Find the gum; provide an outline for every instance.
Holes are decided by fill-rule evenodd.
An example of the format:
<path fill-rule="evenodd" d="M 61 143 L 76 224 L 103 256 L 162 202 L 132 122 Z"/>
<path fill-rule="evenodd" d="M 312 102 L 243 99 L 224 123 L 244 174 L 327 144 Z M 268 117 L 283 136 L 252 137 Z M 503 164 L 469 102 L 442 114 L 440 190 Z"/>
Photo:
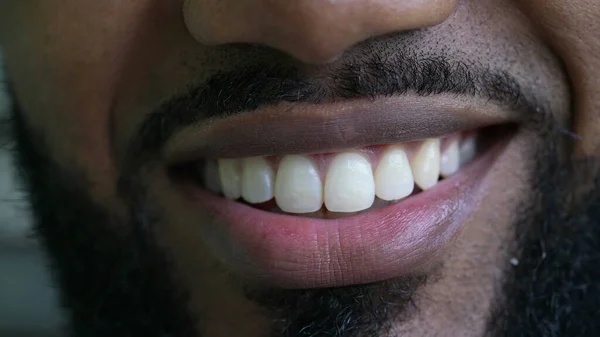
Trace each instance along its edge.
<path fill-rule="evenodd" d="M 359 148 L 355 148 L 343 149 L 335 152 L 312 154 L 306 154 L 302 155 L 312 160 L 316 167 L 320 175 L 322 181 L 324 181 L 330 164 L 337 154 L 351 152 L 359 153 L 367 159 L 371 164 L 372 170 L 375 171 L 384 152 L 391 147 L 401 146 L 410 161 L 417 152 L 425 140 L 417 141 L 396 144 L 376 145 Z M 448 135 L 440 139 L 440 151 L 442 154 L 452 141 L 457 139 L 461 142 L 468 137 L 476 137 L 476 131 L 466 131 Z M 271 166 L 276 173 L 279 163 L 285 156 L 269 156 L 263 157 Z M 241 161 L 244 159 L 237 159 L 238 169 L 241 169 Z"/>

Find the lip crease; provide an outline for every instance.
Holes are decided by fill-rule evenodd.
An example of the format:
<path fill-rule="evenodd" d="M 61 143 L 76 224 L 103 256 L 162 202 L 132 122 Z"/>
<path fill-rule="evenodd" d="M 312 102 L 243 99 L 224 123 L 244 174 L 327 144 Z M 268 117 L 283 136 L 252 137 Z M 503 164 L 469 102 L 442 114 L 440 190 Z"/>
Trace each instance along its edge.
<path fill-rule="evenodd" d="M 240 203 L 222 198 L 188 184 L 181 188 L 195 208 L 201 207 L 216 220 L 217 230 L 207 231 L 207 241 L 224 245 L 219 248 L 221 257 L 244 277 L 257 282 L 285 288 L 301 288 L 332 287 L 381 281 L 410 273 L 442 253 L 460 232 L 464 221 L 477 206 L 481 195 L 483 179 L 512 137 L 507 137 L 497 141 L 452 177 L 441 181 L 433 188 L 383 208 L 366 211 L 349 217 L 334 219 L 318 219 L 266 212 Z"/>
<path fill-rule="evenodd" d="M 498 124 L 518 122 L 518 115 L 491 102 L 482 102 L 474 98 L 456 97 L 439 95 L 435 97 L 386 97 L 373 100 L 360 100 L 323 104 L 298 104 L 286 103 L 260 108 L 255 111 L 222 118 L 210 119 L 184 129 L 176 134 L 164 147 L 162 155 L 170 167 L 206 158 L 235 158 L 257 156 L 322 153 L 331 152 L 342 149 L 416 141 Z"/>

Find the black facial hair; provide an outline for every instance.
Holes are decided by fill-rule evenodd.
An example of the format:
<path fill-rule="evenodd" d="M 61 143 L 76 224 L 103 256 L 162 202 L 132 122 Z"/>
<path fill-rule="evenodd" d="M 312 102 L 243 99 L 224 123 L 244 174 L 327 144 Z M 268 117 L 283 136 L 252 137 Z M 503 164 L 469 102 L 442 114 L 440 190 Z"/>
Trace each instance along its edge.
<path fill-rule="evenodd" d="M 186 297 L 170 278 L 172 268 L 162 248 L 157 245 L 149 230 L 153 225 L 143 202 L 143 191 L 129 191 L 132 196 L 129 220 L 118 218 L 89 199 L 87 191 L 89 187 L 84 174 L 72 168 L 63 167 L 52 160 L 39 131 L 29 129 L 15 105 L 14 124 L 17 157 L 34 214 L 36 230 L 53 263 L 54 275 L 61 289 L 62 301 L 70 316 L 70 336 L 195 336 L 195 322 L 187 311 Z M 521 239 L 523 243 L 519 266 L 509 275 L 505 295 L 508 300 L 499 310 L 491 326 L 499 336 L 589 336 L 588 332 L 598 331 L 590 317 L 595 300 L 590 295 L 599 294 L 593 278 L 597 264 L 598 229 L 592 225 L 598 222 L 597 194 L 590 192 L 588 198 L 573 205 L 571 212 L 563 212 L 556 208 L 574 186 L 557 187 L 557 172 L 569 172 L 567 178 L 577 173 L 572 170 L 565 171 L 548 163 L 556 163 L 552 151 L 538 152 L 539 173 L 537 182 L 533 187 L 539 190 L 540 202 L 523 211 L 515 228 L 534 228 Z M 273 335 L 281 336 L 378 336 L 399 313 L 393 309 L 399 302 L 388 301 L 386 291 L 396 289 L 400 300 L 409 301 L 414 294 L 406 284 L 390 283 L 343 288 L 291 291 L 275 291 L 251 295 L 273 313 L 275 318 Z M 546 256 L 542 264 L 535 245 L 545 241 Z M 548 133 L 548 144 L 552 144 L 555 133 Z M 540 299 L 558 298 L 563 301 L 549 302 Z M 565 223 L 578 230 L 565 230 Z M 115 228 L 133 230 L 119 232 Z M 569 264 L 573 261 L 580 261 L 574 266 Z"/>
<path fill-rule="evenodd" d="M 585 158 L 553 169 L 552 165 L 539 165 L 549 179 L 536 179 L 537 202 L 521 211 L 515 230 L 515 239 L 517 246 L 518 265 L 507 273 L 502 293 L 498 297 L 498 303 L 490 321 L 489 336 L 532 337 L 536 336 L 553 337 L 588 337 L 600 336 L 600 173 L 600 158 Z"/>
<path fill-rule="evenodd" d="M 67 310 L 68 320 L 67 335 L 75 337 L 123 337 L 127 336 L 196 337 L 195 321 L 188 312 L 186 294 L 171 281 L 172 268 L 166 255 L 157 245 L 152 235 L 149 215 L 140 204 L 129 205 L 132 210 L 129 220 L 121 219 L 91 200 L 88 193 L 89 183 L 85 174 L 72 167 L 67 168 L 54 161 L 45 145 L 42 133 L 32 129 L 27 125 L 17 104 L 13 104 L 12 122 L 18 166 L 30 202 L 37 238 L 48 254 L 52 274 L 59 287 L 61 303 Z"/>
<path fill-rule="evenodd" d="M 273 316 L 274 321 L 272 335 L 278 337 L 312 337 L 323 336 L 346 337 L 397 336 L 391 334 L 392 328 L 418 313 L 418 309 L 412 301 L 419 296 L 418 290 L 431 275 L 422 274 L 405 277 L 372 284 L 335 288 L 303 290 L 292 290 L 248 291 L 248 297 L 265 307 Z M 568 190 L 557 188 L 556 177 L 565 175 L 559 163 L 557 137 L 565 137 L 558 132 L 552 118 L 546 115 L 532 121 L 527 127 L 535 129 L 545 140 L 537 151 L 530 149 L 536 159 L 532 168 L 529 182 L 535 189 L 533 195 L 544 198 L 537 203 L 532 200 L 521 209 L 519 216 L 515 218 L 514 227 L 528 234 L 522 241 L 538 239 L 534 234 L 523 230 L 536 227 L 536 223 L 540 221 L 553 222 L 554 218 L 545 216 L 544 209 L 558 209 L 556 205 L 561 205 Z M 512 326 L 512 321 L 515 317 L 508 320 L 501 319 L 507 304 L 501 302 L 490 321 L 490 337 L 492 332 L 504 336 L 513 336 L 512 332 L 503 335 L 500 322 Z M 498 295 L 502 298 L 512 298 L 512 294 L 518 291 L 507 281 L 506 292 Z M 511 281 L 514 277 L 511 269 L 506 278 Z M 524 246 L 518 243 L 515 250 L 521 250 Z M 530 260 L 525 252 L 520 259 Z M 545 334 L 525 336 L 546 336 Z"/>

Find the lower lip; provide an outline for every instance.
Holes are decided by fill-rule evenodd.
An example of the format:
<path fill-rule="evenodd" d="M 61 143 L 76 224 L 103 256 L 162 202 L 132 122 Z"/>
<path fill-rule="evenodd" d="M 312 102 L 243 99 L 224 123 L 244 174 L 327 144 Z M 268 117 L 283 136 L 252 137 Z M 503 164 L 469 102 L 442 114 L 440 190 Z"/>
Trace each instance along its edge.
<path fill-rule="evenodd" d="M 408 274 L 439 256 L 460 232 L 466 219 L 479 203 L 483 178 L 509 140 L 501 140 L 479 155 L 475 161 L 461 169 L 457 174 L 440 182 L 433 188 L 391 205 L 344 218 L 334 219 L 319 219 L 267 212 L 236 202 L 225 199 L 195 188 L 191 191 L 193 204 L 202 206 L 218 222 L 217 230 L 206 228 L 202 231 L 210 245 L 218 251 L 217 255 L 239 276 L 260 283 L 285 288 L 301 288 L 334 287 L 380 281 Z"/>

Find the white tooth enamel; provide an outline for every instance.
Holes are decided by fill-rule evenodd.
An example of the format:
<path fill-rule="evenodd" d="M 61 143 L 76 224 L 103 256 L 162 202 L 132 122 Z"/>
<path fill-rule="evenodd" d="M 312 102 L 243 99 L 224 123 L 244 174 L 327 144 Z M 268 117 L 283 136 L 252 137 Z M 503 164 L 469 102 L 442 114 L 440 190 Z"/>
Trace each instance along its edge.
<path fill-rule="evenodd" d="M 239 160 L 231 159 L 222 159 L 218 161 L 219 175 L 222 189 L 225 197 L 233 200 L 238 199 L 241 195 L 241 178 L 240 165 Z"/>
<path fill-rule="evenodd" d="M 208 190 L 218 194 L 222 192 L 221 187 L 217 162 L 213 160 L 206 160 L 204 169 L 203 180 L 204 185 Z"/>
<path fill-rule="evenodd" d="M 472 161 L 476 154 L 476 138 L 473 136 L 468 136 L 462 140 L 459 150 L 460 166 L 462 166 Z"/>
<path fill-rule="evenodd" d="M 420 148 L 411 161 L 411 166 L 415 183 L 423 190 L 426 190 L 436 185 L 440 172 L 440 139 L 429 139 L 424 141 Z"/>
<path fill-rule="evenodd" d="M 453 139 L 448 145 L 446 149 L 442 152 L 440 162 L 440 174 L 444 177 L 448 177 L 456 173 L 460 166 L 459 146 L 458 139 Z"/>
<path fill-rule="evenodd" d="M 262 203 L 272 199 L 273 197 L 274 173 L 272 168 L 268 162 L 262 157 L 254 157 L 250 158 L 246 158 L 242 160 L 242 171 L 241 194 L 244 200 L 250 203 Z"/>
<path fill-rule="evenodd" d="M 324 192 L 325 205 L 328 210 L 334 212 L 355 212 L 367 209 L 372 206 L 375 196 L 375 184 L 371 166 L 369 161 L 362 155 L 358 153 L 350 152 L 340 154 L 335 157 L 330 164 L 326 178 Z"/>
<path fill-rule="evenodd" d="M 323 202 L 323 186 L 317 169 L 311 160 L 305 156 L 293 155 L 283 157 L 279 164 L 275 181 L 275 200 L 279 208 L 285 212 L 294 213 L 310 213 L 321 209 Z"/>
<path fill-rule="evenodd" d="M 397 200 L 401 199 L 411 194 L 414 188 L 414 182 L 412 173 L 408 159 L 406 154 L 402 147 L 398 146 L 394 146 L 384 152 L 380 160 L 374 175 L 375 181 L 375 193 L 378 198 L 388 201 Z"/>

